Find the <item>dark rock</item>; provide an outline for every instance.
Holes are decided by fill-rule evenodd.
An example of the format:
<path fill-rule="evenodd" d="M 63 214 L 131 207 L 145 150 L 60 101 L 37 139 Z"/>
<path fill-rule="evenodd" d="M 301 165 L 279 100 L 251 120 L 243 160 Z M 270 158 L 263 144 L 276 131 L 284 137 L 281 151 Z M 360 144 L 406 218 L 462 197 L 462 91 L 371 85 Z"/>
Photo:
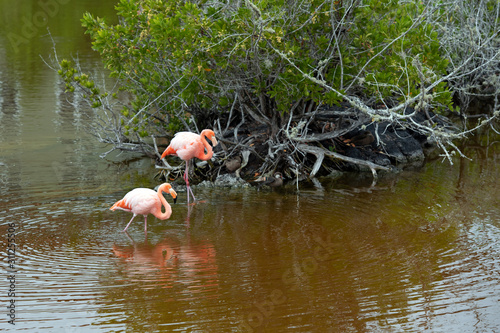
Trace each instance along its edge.
<path fill-rule="evenodd" d="M 218 176 L 214 182 L 211 182 L 206 180 L 196 186 L 200 187 L 231 187 L 231 188 L 235 187 L 239 188 L 244 187 L 250 187 L 249 183 L 238 177 L 233 173 L 228 173 L 230 174 L 223 174 Z"/>
<path fill-rule="evenodd" d="M 427 143 L 427 138 L 410 130 L 402 128 L 396 128 L 388 122 L 382 122 L 377 124 L 371 123 L 365 124 L 366 129 L 353 131 L 344 136 L 349 139 L 343 141 L 347 143 L 354 141 L 348 138 L 357 138 L 364 133 L 368 132 L 375 138 L 370 145 L 349 147 L 343 148 L 346 156 L 369 161 L 382 166 L 400 165 L 423 161 L 425 157 L 423 148 Z M 425 117 L 419 113 L 414 116 L 416 121 L 425 121 Z"/>

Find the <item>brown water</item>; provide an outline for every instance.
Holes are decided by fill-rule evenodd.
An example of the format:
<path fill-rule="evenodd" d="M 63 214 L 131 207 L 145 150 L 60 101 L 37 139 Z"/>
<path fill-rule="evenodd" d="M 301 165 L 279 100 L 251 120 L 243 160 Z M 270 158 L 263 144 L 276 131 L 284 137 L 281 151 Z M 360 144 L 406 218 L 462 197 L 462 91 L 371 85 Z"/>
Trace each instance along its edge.
<path fill-rule="evenodd" d="M 193 188 L 203 203 L 187 207 L 185 192 L 180 192 L 170 220 L 162 221 L 149 218 L 147 239 L 139 216 L 126 233 L 121 232 L 130 218 L 130 213 L 109 211 L 109 207 L 133 187 L 156 187 L 155 170 L 149 160 L 118 153 L 101 160 L 98 155 L 107 150 L 83 131 L 86 110 L 70 107 L 55 74 L 38 57 L 48 58 L 53 44 L 40 23 L 39 32 L 14 48 L 7 34 L 23 30 L 12 28 L 25 17 L 38 17 L 41 9 L 36 1 L 22 1 L 22 5 L 0 0 L 0 204 L 1 259 L 2 267 L 0 329 L 33 332 L 252 332 L 500 332 L 500 235 L 499 144 L 482 138 L 465 150 L 474 161 L 456 159 L 454 164 L 430 162 L 420 170 L 385 176 L 372 188 L 370 175 L 355 175 L 335 181 L 322 180 L 322 188 L 303 183 L 298 191 L 293 184 L 279 190 Z M 85 8 L 101 15 L 112 15 L 113 1 L 82 1 L 69 3 L 58 0 L 58 12 L 46 21 L 62 55 L 78 54 L 87 68 L 100 68 L 77 21 Z M 15 263 L 9 268 L 7 250 L 10 243 L 16 246 Z M 15 327 L 7 322 L 11 299 L 15 305 Z M 15 276 L 15 296 L 8 296 L 11 276 Z"/>

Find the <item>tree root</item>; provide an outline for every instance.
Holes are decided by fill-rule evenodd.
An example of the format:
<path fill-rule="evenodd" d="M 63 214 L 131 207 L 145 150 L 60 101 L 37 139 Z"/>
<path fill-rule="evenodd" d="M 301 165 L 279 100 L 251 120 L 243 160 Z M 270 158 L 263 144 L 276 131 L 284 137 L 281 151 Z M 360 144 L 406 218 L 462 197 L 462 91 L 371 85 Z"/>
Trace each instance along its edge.
<path fill-rule="evenodd" d="M 390 169 L 386 167 L 378 165 L 374 163 L 368 161 L 357 159 L 339 154 L 325 149 L 320 147 L 307 145 L 303 144 L 298 144 L 297 148 L 305 152 L 315 155 L 317 159 L 309 176 L 311 179 L 315 176 L 322 164 L 325 155 L 350 163 L 354 164 L 369 167 L 373 175 L 374 180 L 378 179 L 377 178 L 377 169 L 386 171 L 390 171 Z"/>

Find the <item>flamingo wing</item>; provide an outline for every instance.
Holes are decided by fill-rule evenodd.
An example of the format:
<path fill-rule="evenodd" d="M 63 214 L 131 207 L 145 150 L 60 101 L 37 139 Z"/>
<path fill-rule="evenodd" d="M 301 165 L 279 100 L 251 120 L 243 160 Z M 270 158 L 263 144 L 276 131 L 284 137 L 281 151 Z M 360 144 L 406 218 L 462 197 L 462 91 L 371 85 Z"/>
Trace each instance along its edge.
<path fill-rule="evenodd" d="M 123 210 L 128 212 L 132 212 L 132 207 L 124 200 L 126 199 L 122 199 L 118 201 L 109 209 L 113 211 L 117 209 Z"/>
<path fill-rule="evenodd" d="M 198 155 L 200 151 L 204 152 L 204 147 L 202 143 L 199 135 L 194 133 L 188 132 L 180 132 L 175 134 L 174 138 L 172 139 L 165 155 L 173 154 L 177 155 L 181 159 L 186 161 Z"/>
<path fill-rule="evenodd" d="M 120 209 L 126 211 L 131 212 L 137 215 L 146 215 L 155 211 L 161 207 L 161 203 L 156 192 L 150 189 L 144 188 L 136 188 L 125 195 L 123 199 L 115 203 L 111 208 L 111 210 Z"/>

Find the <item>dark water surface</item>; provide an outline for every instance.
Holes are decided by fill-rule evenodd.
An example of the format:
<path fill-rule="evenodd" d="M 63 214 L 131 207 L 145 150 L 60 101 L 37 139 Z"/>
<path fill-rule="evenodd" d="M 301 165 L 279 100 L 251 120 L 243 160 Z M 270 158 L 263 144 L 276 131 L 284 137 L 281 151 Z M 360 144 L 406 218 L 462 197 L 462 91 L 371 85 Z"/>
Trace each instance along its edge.
<path fill-rule="evenodd" d="M 297 190 L 294 184 L 278 190 L 193 188 L 203 203 L 187 207 L 185 192 L 180 192 L 170 220 L 162 221 L 149 217 L 147 238 L 139 216 L 126 233 L 121 231 L 131 217 L 128 212 L 110 212 L 109 207 L 133 187 L 156 187 L 156 171 L 148 159 L 133 159 L 132 155 L 116 154 L 102 160 L 98 155 L 107 150 L 84 132 L 86 110 L 70 107 L 55 74 L 38 56 L 50 57 L 52 42 L 41 22 L 37 35 L 12 44 L 12 31 L 22 35 L 22 26 L 12 29 L 25 17 L 34 17 L 41 9 L 35 0 L 12 6 L 10 1 L 0 1 L 0 162 L 0 255 L 2 260 L 0 330 L 35 332 L 370 332 L 500 332 L 500 236 L 499 143 L 483 138 L 464 150 L 474 161 L 456 158 L 453 164 L 431 161 L 421 169 L 384 177 L 373 187 L 369 175 L 358 175 L 335 181 L 322 180 L 322 188 L 304 184 Z M 62 55 L 78 55 L 89 69 L 101 68 L 77 22 L 84 10 L 112 16 L 113 1 L 58 1 L 58 11 L 46 21 Z M 8 245 L 16 244 L 15 265 L 9 267 Z M 15 326 L 8 324 L 11 299 L 15 305 Z M 8 296 L 12 275 L 15 279 L 15 296 Z"/>

